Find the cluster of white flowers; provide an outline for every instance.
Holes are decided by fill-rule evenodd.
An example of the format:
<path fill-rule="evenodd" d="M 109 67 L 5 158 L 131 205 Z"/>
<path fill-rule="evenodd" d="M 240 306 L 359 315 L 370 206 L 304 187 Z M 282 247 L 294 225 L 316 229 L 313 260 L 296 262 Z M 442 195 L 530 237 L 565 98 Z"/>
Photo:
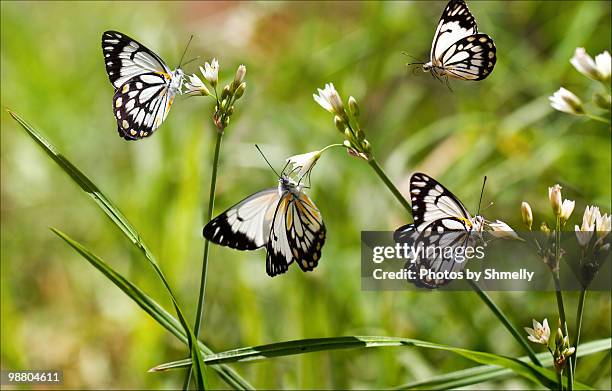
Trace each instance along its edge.
<path fill-rule="evenodd" d="M 218 129 L 224 129 L 228 124 L 230 118 L 234 111 L 234 103 L 241 98 L 245 91 L 246 87 L 244 80 L 246 73 L 246 66 L 240 65 L 237 70 L 233 82 L 225 86 L 219 96 L 216 89 L 218 82 L 219 64 L 218 59 L 214 58 L 209 62 L 205 62 L 204 67 L 199 67 L 204 80 L 203 80 L 195 74 L 190 75 L 186 84 L 185 82 L 186 93 L 192 96 L 209 96 L 216 100 L 215 112 L 213 118 Z M 205 83 L 212 88 L 214 95 L 210 90 Z"/>
<path fill-rule="evenodd" d="M 574 55 L 570 60 L 570 62 L 578 72 L 593 80 L 603 83 L 605 86 L 609 86 L 611 78 L 611 70 L 612 62 L 610 54 L 607 50 L 599 54 L 594 59 L 588 54 L 584 48 L 577 48 Z M 588 115 L 583 102 L 577 95 L 565 88 L 562 87 L 549 97 L 550 103 L 553 108 L 559 111 L 575 115 Z M 594 103 L 601 108 L 610 112 L 611 106 L 611 100 L 610 95 L 607 91 L 606 93 L 596 93 L 594 96 Z M 589 116 L 594 119 L 602 120 L 602 118 Z M 602 121 L 610 123 L 606 118 Z"/>
<path fill-rule="evenodd" d="M 598 238 L 604 238 L 612 230 L 612 216 L 605 214 L 601 215 L 599 208 L 594 206 L 586 206 L 583 217 L 581 226 L 575 225 L 576 236 L 579 243 L 582 247 L 586 247 L 592 239 L 594 233 L 596 232 Z"/>

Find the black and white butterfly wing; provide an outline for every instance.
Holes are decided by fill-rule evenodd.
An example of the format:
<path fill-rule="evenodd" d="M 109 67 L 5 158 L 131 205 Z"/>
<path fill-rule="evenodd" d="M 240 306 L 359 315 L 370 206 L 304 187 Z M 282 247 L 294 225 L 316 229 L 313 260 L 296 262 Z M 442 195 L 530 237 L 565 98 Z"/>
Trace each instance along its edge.
<path fill-rule="evenodd" d="M 258 192 L 246 198 L 219 215 L 208 223 L 203 230 L 204 237 L 216 244 L 240 250 L 251 250 L 259 248 L 267 244 L 273 219 L 280 199 L 279 190 L 275 187 Z"/>
<path fill-rule="evenodd" d="M 115 31 L 105 31 L 102 36 L 102 47 L 109 79 L 116 89 L 120 88 L 124 83 L 136 76 L 148 73 L 154 73 L 170 75 L 171 71 L 159 56 L 135 40 L 122 33 Z"/>
<path fill-rule="evenodd" d="M 466 37 L 477 33 L 477 26 L 474 18 L 463 0 L 451 0 L 447 5 L 439 21 L 432 44 L 430 56 L 432 63 L 439 66 L 442 64 L 436 61 L 441 58 L 443 53 L 453 44 Z"/>
<path fill-rule="evenodd" d="M 427 228 L 434 230 L 439 232 L 443 230 L 466 230 L 465 223 L 471 219 L 470 214 L 459 200 L 448 190 L 441 184 L 434 179 L 423 173 L 414 173 L 410 180 L 410 189 L 414 224 L 417 231 L 422 232 Z"/>
<path fill-rule="evenodd" d="M 106 31 L 102 37 L 102 45 L 108 76 L 115 89 L 113 100 L 113 109 L 117 122 L 119 135 L 128 140 L 135 140 L 149 136 L 160 126 L 167 116 L 176 94 L 180 92 L 180 88 L 182 81 L 182 70 L 172 72 L 164 62 L 154 53 L 141 44 L 124 34 L 114 31 Z"/>
<path fill-rule="evenodd" d="M 321 254 L 321 249 L 326 239 L 326 230 L 319 210 L 305 193 L 300 193 L 299 197 L 287 191 L 279 202 L 274 217 L 267 246 L 266 268 L 268 275 L 274 276 L 285 272 L 294 260 L 303 271 L 312 271 L 318 264 Z"/>
<path fill-rule="evenodd" d="M 475 20 L 463 0 L 450 0 L 442 15 L 435 33 L 430 56 L 431 64 L 437 69 L 441 69 L 443 75 L 463 80 L 481 80 L 487 77 L 492 71 L 496 62 L 496 48 L 491 37 L 486 34 L 479 33 Z"/>

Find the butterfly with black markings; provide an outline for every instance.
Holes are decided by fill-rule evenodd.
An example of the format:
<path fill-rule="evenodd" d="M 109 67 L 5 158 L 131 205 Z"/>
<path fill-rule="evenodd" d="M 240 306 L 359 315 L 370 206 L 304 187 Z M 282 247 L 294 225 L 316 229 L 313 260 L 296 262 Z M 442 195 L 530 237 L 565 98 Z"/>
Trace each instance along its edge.
<path fill-rule="evenodd" d="M 151 135 L 163 122 L 166 118 L 176 95 L 181 94 L 184 75 L 179 66 L 173 72 L 159 56 L 135 40 L 122 33 L 115 31 L 107 31 L 102 34 L 102 47 L 108 76 L 115 89 L 113 100 L 113 109 L 117 122 L 119 134 L 126 140 L 137 140 Z"/>
<path fill-rule="evenodd" d="M 202 230 L 205 238 L 217 244 L 240 250 L 252 250 L 266 246 L 266 270 L 268 275 L 272 277 L 287 271 L 290 264 L 296 262 L 303 271 L 311 271 L 317 267 L 321 254 L 321 250 L 326 238 L 326 230 L 320 211 L 303 191 L 305 187 L 300 181 L 310 173 L 311 166 L 297 181 L 290 177 L 296 170 L 285 174 L 285 170 L 280 174 L 278 187 L 266 189 L 249 196 L 210 221 Z"/>
<path fill-rule="evenodd" d="M 436 79 L 451 78 L 476 81 L 484 79 L 490 75 L 496 62 L 496 48 L 491 37 L 483 33 L 479 33 L 475 19 L 463 0 L 451 0 L 447 5 L 439 21 L 434 37 L 430 54 L 430 61 L 422 65 L 423 70 L 432 74 Z"/>
<path fill-rule="evenodd" d="M 457 197 L 434 179 L 424 173 L 414 173 L 410 180 L 410 192 L 412 204 L 413 223 L 398 228 L 393 235 L 396 242 L 407 242 L 425 248 L 452 249 L 452 251 L 433 251 L 431 255 L 408 261 L 406 268 L 415 271 L 418 278 L 422 269 L 437 272 L 459 272 L 464 269 L 466 260 L 458 257 L 462 250 L 475 245 L 486 228 L 493 228 L 502 222 L 490 223 L 478 214 L 472 217 L 465 207 Z M 417 286 L 433 289 L 447 284 L 452 280 L 423 277 L 412 280 Z"/>

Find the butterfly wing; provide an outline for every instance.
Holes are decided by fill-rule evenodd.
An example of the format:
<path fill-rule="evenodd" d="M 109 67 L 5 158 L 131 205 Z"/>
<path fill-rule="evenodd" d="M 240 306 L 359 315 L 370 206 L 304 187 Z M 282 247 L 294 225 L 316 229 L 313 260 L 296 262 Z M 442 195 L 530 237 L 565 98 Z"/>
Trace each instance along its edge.
<path fill-rule="evenodd" d="M 254 194 L 241 201 L 224 212 L 212 220 L 204 227 L 203 232 L 204 237 L 217 244 L 240 250 L 251 250 L 262 247 L 267 244 L 274 215 L 280 200 L 280 196 L 277 188 L 270 188 Z"/>
<path fill-rule="evenodd" d="M 300 193 L 299 197 L 294 196 L 291 192 L 287 192 L 281 199 L 278 204 L 271 230 L 267 248 L 266 268 L 268 275 L 273 276 L 284 273 L 292 262 L 296 261 L 303 271 L 312 271 L 318 264 L 326 235 L 326 230 L 320 212 L 314 204 L 306 194 Z"/>
<path fill-rule="evenodd" d="M 484 79 L 491 73 L 496 62 L 496 48 L 491 37 L 485 34 L 475 34 L 463 38 L 453 44 L 444 51 L 439 59 L 446 75 L 458 79 L 475 81 Z"/>
<path fill-rule="evenodd" d="M 128 81 L 120 88 L 116 90 L 113 99 L 113 107 L 118 127 L 119 134 L 126 139 L 133 140 L 149 136 L 157 129 L 166 118 L 174 100 L 175 92 L 169 88 L 168 80 L 162 75 L 154 73 L 146 73 L 137 76 Z"/>
<path fill-rule="evenodd" d="M 109 79 L 116 89 L 120 88 L 125 82 L 139 75 L 150 73 L 166 74 L 169 78 L 171 71 L 159 56 L 135 40 L 122 33 L 115 31 L 105 31 L 102 36 L 102 47 Z"/>
<path fill-rule="evenodd" d="M 439 60 L 444 52 L 452 45 L 456 42 L 466 37 L 477 33 L 477 27 L 475 19 L 470 12 L 467 6 L 463 0 L 450 0 L 441 16 L 435 33 L 431 49 L 430 58 L 433 65 L 442 66 L 442 64 Z"/>
<path fill-rule="evenodd" d="M 459 200 L 448 190 L 441 184 L 434 179 L 423 173 L 416 173 L 411 176 L 410 187 L 414 224 L 417 230 L 421 232 L 427 228 L 437 231 L 442 230 L 466 230 L 465 222 L 471 219 L 470 214 Z"/>

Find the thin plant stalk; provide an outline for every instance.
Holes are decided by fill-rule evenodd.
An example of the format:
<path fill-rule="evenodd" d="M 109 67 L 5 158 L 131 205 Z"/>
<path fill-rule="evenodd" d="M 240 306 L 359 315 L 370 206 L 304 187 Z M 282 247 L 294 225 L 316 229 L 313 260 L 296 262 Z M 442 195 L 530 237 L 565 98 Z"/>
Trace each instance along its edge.
<path fill-rule="evenodd" d="M 194 331 L 196 338 L 198 338 L 203 314 L 205 296 L 208 262 L 209 249 L 210 243 L 208 239 L 205 239 L 204 246 L 200 284 Z M 211 220 L 214 209 L 214 205 L 216 189 L 216 183 L 221 145 L 224 129 L 220 127 L 217 132 L 212 168 L 209 195 L 208 209 L 205 218 L 205 223 Z M 183 386 L 184 391 L 188 389 L 191 377 L 192 369 L 191 365 L 187 370 L 187 372 Z"/>
<path fill-rule="evenodd" d="M 542 366 L 542 364 L 523 336 L 514 326 L 502 311 L 482 289 L 472 281 L 471 285 L 477 295 L 487 306 L 502 323 L 506 328 L 525 350 L 531 360 L 535 365 Z M 409 203 L 402 195 L 385 173 L 373 156 L 367 163 L 370 165 L 392 193 L 409 213 L 412 214 L 412 209 Z"/>
<path fill-rule="evenodd" d="M 586 295 L 586 290 L 584 287 L 580 292 L 579 301 L 577 310 L 576 323 L 576 329 L 575 352 L 573 356 L 574 357 L 573 362 L 573 367 L 572 369 L 574 374 L 575 374 L 577 362 L 577 355 L 576 355 L 578 348 L 580 340 L 581 334 L 581 329 L 583 318 L 584 306 Z"/>
<path fill-rule="evenodd" d="M 554 279 L 555 291 L 559 314 L 559 317 L 563 333 L 566 337 L 569 335 L 564 305 L 559 276 L 559 268 L 561 255 L 560 250 L 561 222 L 559 216 L 557 216 L 555 234 L 555 269 L 552 274 Z M 568 378 L 568 390 L 573 391 L 573 357 L 569 356 L 567 366 L 568 370 L 567 374 Z M 559 384 L 562 389 L 562 383 L 559 383 Z"/>
<path fill-rule="evenodd" d="M 494 303 L 487 293 L 482 290 L 474 280 L 468 280 L 474 291 L 495 315 L 504 325 L 508 331 L 512 334 L 516 341 L 523 347 L 531 361 L 536 365 L 543 366 L 536 354 L 519 331 L 503 313 L 499 307 Z"/>

